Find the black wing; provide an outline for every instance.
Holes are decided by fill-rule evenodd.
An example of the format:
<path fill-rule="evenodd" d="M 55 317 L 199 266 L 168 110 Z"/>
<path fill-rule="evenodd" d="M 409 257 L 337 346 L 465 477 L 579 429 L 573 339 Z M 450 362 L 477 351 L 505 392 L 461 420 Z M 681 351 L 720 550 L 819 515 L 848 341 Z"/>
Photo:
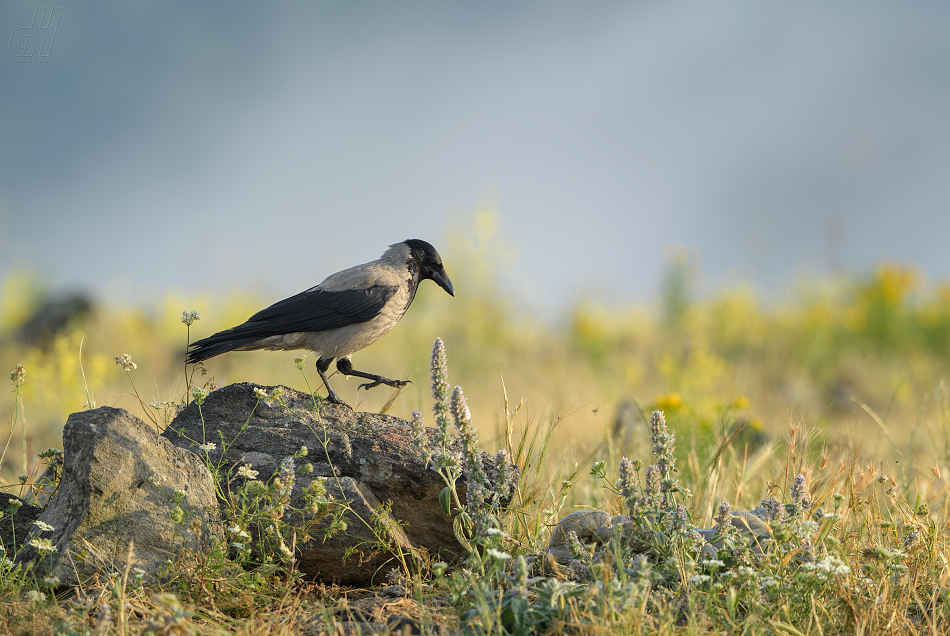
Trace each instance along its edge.
<path fill-rule="evenodd" d="M 191 344 L 187 359 L 187 363 L 195 363 L 252 343 L 268 337 L 290 333 L 327 331 L 349 325 L 367 322 L 379 314 L 385 304 L 397 290 L 396 286 L 377 285 L 364 289 L 339 291 L 309 290 L 278 302 L 256 313 L 246 322 L 233 328 L 225 330 Z"/>

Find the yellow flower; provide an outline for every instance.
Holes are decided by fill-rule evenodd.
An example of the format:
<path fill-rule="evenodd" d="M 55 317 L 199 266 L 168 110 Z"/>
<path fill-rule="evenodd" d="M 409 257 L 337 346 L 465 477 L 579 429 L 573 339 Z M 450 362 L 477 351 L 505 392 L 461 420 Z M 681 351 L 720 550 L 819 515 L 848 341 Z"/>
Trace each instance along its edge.
<path fill-rule="evenodd" d="M 670 394 L 658 397 L 655 401 L 656 409 L 663 411 L 675 411 L 681 408 L 683 404 L 681 396 L 677 393 L 670 393 Z"/>

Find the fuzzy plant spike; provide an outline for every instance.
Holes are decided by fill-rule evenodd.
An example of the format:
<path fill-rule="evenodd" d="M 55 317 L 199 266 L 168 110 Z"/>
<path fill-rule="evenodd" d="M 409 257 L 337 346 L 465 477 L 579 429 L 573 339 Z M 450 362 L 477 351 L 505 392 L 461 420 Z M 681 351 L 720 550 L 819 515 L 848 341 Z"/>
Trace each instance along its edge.
<path fill-rule="evenodd" d="M 431 359 L 431 371 L 432 395 L 434 400 L 433 411 L 436 419 L 437 431 L 435 442 L 436 446 L 443 448 L 450 442 L 449 423 L 450 401 L 447 362 L 447 357 L 442 338 L 435 338 Z"/>

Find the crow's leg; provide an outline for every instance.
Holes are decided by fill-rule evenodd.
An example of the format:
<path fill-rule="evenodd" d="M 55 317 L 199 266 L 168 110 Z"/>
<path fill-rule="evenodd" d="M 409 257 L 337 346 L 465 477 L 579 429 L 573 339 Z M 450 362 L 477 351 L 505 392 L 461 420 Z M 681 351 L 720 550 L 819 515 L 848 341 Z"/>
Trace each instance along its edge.
<path fill-rule="evenodd" d="M 328 393 L 326 400 L 332 403 L 348 406 L 333 390 L 329 384 L 326 372 L 333 360 L 333 358 L 322 358 L 317 360 L 316 367 Z"/>
<path fill-rule="evenodd" d="M 340 358 L 337 362 L 337 369 L 346 376 L 354 376 L 372 380 L 372 382 L 363 384 L 358 387 L 368 389 L 381 385 L 379 384 L 385 384 L 391 387 L 398 388 L 408 385 L 412 381 L 404 380 L 393 380 L 377 375 L 363 372 L 353 369 L 351 360 L 347 358 Z"/>

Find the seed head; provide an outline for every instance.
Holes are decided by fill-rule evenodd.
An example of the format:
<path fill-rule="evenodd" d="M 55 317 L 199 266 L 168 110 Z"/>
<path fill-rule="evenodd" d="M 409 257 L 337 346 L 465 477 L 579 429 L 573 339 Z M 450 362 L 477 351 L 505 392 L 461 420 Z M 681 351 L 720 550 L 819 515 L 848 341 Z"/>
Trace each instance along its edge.
<path fill-rule="evenodd" d="M 25 375 L 25 367 L 21 364 L 17 364 L 14 370 L 10 375 L 11 379 L 16 386 L 21 386 L 23 382 Z"/>
<path fill-rule="evenodd" d="M 115 365 L 123 367 L 124 370 L 128 372 L 137 368 L 136 362 L 134 363 L 130 354 L 127 353 L 120 356 L 115 356 Z"/>

